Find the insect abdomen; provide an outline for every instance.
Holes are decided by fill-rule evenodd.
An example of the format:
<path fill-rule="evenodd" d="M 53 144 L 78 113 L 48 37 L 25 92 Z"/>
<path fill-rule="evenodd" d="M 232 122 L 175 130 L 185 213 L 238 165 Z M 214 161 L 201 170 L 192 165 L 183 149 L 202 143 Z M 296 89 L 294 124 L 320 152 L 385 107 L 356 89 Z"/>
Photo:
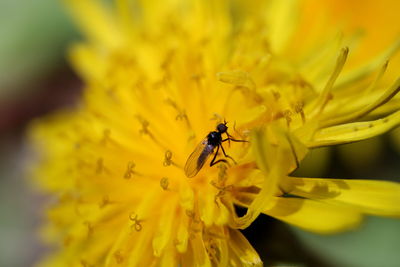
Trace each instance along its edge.
<path fill-rule="evenodd" d="M 206 146 L 200 155 L 197 161 L 197 168 L 199 169 L 203 166 L 207 159 L 209 155 L 213 152 L 214 148 L 214 146 L 210 145 L 206 145 Z"/>

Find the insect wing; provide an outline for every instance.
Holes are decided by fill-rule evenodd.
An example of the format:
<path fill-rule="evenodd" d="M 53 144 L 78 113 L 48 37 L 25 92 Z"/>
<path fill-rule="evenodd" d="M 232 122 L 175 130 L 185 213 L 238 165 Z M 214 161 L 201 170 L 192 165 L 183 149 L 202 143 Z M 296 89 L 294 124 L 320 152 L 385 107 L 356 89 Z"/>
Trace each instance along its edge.
<path fill-rule="evenodd" d="M 208 145 L 207 138 L 204 139 L 199 143 L 195 149 L 191 154 L 187 160 L 184 169 L 186 176 L 190 178 L 195 176 L 200 170 L 203 166 L 209 156 L 213 151 L 213 147 L 210 145 Z"/>

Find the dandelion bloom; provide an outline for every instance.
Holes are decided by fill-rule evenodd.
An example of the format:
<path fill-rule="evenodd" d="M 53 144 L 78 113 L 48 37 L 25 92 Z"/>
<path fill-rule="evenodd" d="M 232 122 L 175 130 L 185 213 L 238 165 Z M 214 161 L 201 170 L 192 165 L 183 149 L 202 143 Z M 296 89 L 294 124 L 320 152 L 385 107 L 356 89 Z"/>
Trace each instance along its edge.
<path fill-rule="evenodd" d="M 246 229 L 262 212 L 304 229 L 320 233 L 332 233 L 358 226 L 364 214 L 396 217 L 400 215 L 400 185 L 382 181 L 305 178 L 289 176 L 311 148 L 354 142 L 382 134 L 400 123 L 399 102 L 389 101 L 400 89 L 400 79 L 389 86 L 382 86 L 381 79 L 387 66 L 386 61 L 398 48 L 398 43 L 361 68 L 342 71 L 349 53 L 333 27 L 316 36 L 311 24 L 309 40 L 300 32 L 295 19 L 299 9 L 296 1 L 257 1 L 252 4 L 230 1 L 141 1 L 133 2 L 121 0 L 107 7 L 93 0 L 70 0 L 68 4 L 87 37 L 86 41 L 73 46 L 70 58 L 85 84 L 84 96 L 78 107 L 35 122 L 32 131 L 33 140 L 44 150 L 41 162 L 34 169 L 41 188 L 59 197 L 48 213 L 49 223 L 45 229 L 45 237 L 60 247 L 42 265 L 52 266 L 262 266 L 260 258 L 238 229 Z M 209 167 L 210 158 L 194 177 L 188 178 L 184 171 L 186 160 L 199 143 L 225 119 L 231 137 L 249 142 L 224 142 L 223 146 L 230 159 L 219 153 L 216 159 L 228 160 Z M 236 215 L 235 206 L 247 208 L 243 216 Z"/>

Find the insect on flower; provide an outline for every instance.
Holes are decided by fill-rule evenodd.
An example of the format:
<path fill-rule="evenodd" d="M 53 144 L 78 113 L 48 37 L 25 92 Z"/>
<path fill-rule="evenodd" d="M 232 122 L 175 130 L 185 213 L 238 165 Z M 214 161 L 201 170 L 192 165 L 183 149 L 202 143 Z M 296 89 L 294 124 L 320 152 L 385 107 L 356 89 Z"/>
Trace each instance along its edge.
<path fill-rule="evenodd" d="M 235 139 L 227 132 L 228 128 L 226 125 L 228 123 L 225 121 L 217 125 L 216 130 L 211 132 L 201 141 L 190 155 L 186 162 L 184 169 L 186 176 L 190 178 L 194 177 L 201 169 L 208 158 L 214 151 L 215 148 L 217 148 L 213 158 L 210 163 L 210 167 L 218 163 L 223 162 L 229 164 L 226 159 L 222 159 L 216 160 L 220 147 L 225 157 L 231 159 L 236 164 L 235 160 L 231 156 L 227 155 L 222 145 L 222 143 L 226 141 L 241 142 L 247 142 L 249 141 Z M 222 133 L 227 135 L 227 139 L 222 139 Z"/>

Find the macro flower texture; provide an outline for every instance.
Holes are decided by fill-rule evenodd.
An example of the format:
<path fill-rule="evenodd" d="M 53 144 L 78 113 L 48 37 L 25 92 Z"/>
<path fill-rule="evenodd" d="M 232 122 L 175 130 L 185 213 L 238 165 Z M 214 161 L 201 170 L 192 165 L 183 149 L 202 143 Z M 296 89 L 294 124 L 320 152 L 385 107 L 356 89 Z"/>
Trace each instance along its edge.
<path fill-rule="evenodd" d="M 364 215 L 400 217 L 400 185 L 394 182 L 366 180 L 296 177 L 290 176 L 311 149 L 359 141 L 385 133 L 400 124 L 400 102 L 394 97 L 400 89 L 400 78 L 389 83 L 383 81 L 389 58 L 400 48 L 399 41 L 363 65 L 346 69 L 345 64 L 351 53 L 345 44 L 359 41 L 356 35 L 342 36 L 334 26 L 321 28 L 320 24 L 301 26 L 297 23 L 300 10 L 298 1 L 202 1 L 196 0 L 138 1 L 116 0 L 111 3 L 92 0 L 68 0 L 67 4 L 85 36 L 83 41 L 71 46 L 69 59 L 85 85 L 82 99 L 75 108 L 61 111 L 33 122 L 30 133 L 32 141 L 40 152 L 40 159 L 33 166 L 35 180 L 40 187 L 56 199 L 47 210 L 48 221 L 43 231 L 44 239 L 57 247 L 40 265 L 49 266 L 263 266 L 260 257 L 239 230 L 248 227 L 262 213 L 306 230 L 326 234 L 352 229 L 360 224 Z M 208 134 L 213 131 L 220 133 L 223 139 L 204 155 Z M 202 167 L 197 160 L 186 163 L 195 149 L 202 149 Z M 237 215 L 236 207 L 245 208 L 244 215 Z M 227 132 L 215 129 L 220 124 L 227 126 Z M 193 173 L 187 173 L 188 165 L 192 164 Z"/>

